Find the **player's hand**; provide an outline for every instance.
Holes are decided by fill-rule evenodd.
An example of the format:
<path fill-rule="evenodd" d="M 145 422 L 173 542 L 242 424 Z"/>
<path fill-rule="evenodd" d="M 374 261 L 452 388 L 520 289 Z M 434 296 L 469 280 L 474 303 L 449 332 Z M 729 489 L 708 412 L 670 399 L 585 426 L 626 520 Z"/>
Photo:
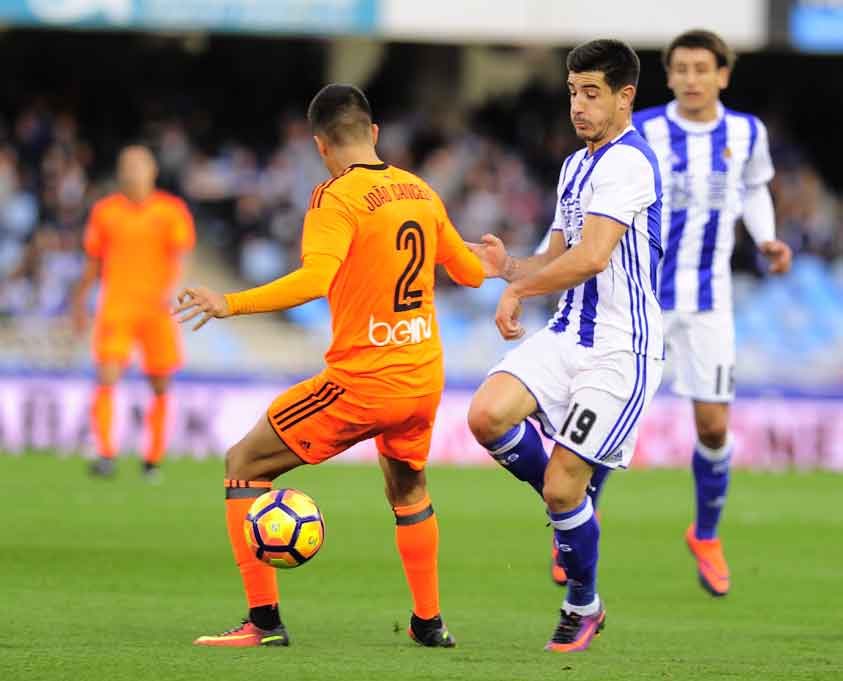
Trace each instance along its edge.
<path fill-rule="evenodd" d="M 792 256 L 792 252 L 789 246 L 784 242 L 780 240 L 771 240 L 762 243 L 759 248 L 762 254 L 766 257 L 769 262 L 769 272 L 772 274 L 783 274 L 788 272 L 791 268 Z"/>
<path fill-rule="evenodd" d="M 74 301 L 71 306 L 70 314 L 71 320 L 71 326 L 73 334 L 77 337 L 83 336 L 88 326 L 88 314 L 84 302 L 80 302 Z"/>
<path fill-rule="evenodd" d="M 465 242 L 467 246 L 481 261 L 487 278 L 503 277 L 508 263 L 509 257 L 502 241 L 497 237 L 491 234 L 484 234 L 481 238 L 481 243 Z"/>
<path fill-rule="evenodd" d="M 525 334 L 525 330 L 519 320 L 521 312 L 521 299 L 512 292 L 512 286 L 505 289 L 500 298 L 497 308 L 495 321 L 498 329 L 502 337 L 506 340 L 516 340 L 520 338 Z"/>
<path fill-rule="evenodd" d="M 224 318 L 231 315 L 225 296 L 206 287 L 199 286 L 194 288 L 186 288 L 177 296 L 178 306 L 171 312 L 175 316 L 183 315 L 177 319 L 179 323 L 184 323 L 200 317 L 199 321 L 193 326 L 192 330 L 196 331 L 206 324 L 211 318 Z"/>

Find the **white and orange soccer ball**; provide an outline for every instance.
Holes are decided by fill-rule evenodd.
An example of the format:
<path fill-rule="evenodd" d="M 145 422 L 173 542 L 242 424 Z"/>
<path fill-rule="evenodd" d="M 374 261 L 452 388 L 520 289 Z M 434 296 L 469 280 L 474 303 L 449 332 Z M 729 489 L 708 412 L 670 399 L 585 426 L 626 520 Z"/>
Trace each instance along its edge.
<path fill-rule="evenodd" d="M 296 568 L 313 558 L 322 546 L 325 535 L 324 521 L 319 508 L 311 497 L 297 489 L 280 489 L 268 491 L 257 498 L 251 506 L 244 522 L 246 541 L 259 559 L 276 568 Z"/>

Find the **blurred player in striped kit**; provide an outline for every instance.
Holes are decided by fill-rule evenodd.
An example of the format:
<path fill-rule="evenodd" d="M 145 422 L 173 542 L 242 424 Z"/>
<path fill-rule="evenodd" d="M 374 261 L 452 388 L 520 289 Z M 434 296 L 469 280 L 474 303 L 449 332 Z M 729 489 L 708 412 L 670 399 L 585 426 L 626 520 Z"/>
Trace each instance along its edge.
<path fill-rule="evenodd" d="M 757 117 L 725 108 L 718 97 L 728 84 L 736 56 L 719 36 L 706 30 L 691 30 L 676 37 L 663 53 L 668 85 L 676 99 L 667 104 L 634 113 L 632 121 L 657 154 L 664 182 L 662 237 L 665 253 L 659 277 L 659 298 L 663 309 L 667 347 L 676 370 L 673 391 L 693 401 L 697 439 L 692 459 L 696 496 L 696 518 L 686 531 L 686 541 L 696 560 L 701 584 L 714 597 L 729 593 L 730 579 L 717 529 L 727 493 L 733 444 L 728 428 L 730 404 L 734 397 L 735 338 L 731 294 L 730 258 L 734 247 L 736 221 L 741 217 L 759 250 L 768 260 L 771 274 L 784 274 L 790 269 L 791 251 L 785 243 L 776 239 L 773 203 L 767 185 L 774 175 L 765 127 Z"/>

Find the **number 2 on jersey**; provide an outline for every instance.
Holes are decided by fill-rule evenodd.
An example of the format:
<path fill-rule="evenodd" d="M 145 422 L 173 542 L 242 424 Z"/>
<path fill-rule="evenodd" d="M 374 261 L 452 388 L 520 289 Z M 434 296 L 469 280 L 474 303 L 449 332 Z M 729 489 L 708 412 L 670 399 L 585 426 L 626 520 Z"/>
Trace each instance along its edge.
<path fill-rule="evenodd" d="M 422 306 L 423 290 L 410 288 L 418 275 L 425 259 L 425 243 L 423 230 L 416 221 L 406 221 L 398 230 L 396 242 L 396 249 L 400 251 L 405 250 L 411 250 L 411 259 L 397 281 L 394 294 L 394 312 L 402 312 L 416 309 Z"/>

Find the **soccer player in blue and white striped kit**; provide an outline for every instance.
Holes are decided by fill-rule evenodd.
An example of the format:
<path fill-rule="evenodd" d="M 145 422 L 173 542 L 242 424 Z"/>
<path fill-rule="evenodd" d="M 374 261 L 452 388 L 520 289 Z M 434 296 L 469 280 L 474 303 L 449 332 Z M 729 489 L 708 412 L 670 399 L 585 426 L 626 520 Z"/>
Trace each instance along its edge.
<path fill-rule="evenodd" d="M 561 652 L 585 650 L 605 624 L 605 610 L 596 588 L 599 529 L 587 491 L 594 470 L 627 467 L 632 456 L 639 423 L 661 380 L 664 349 L 661 312 L 656 295 L 656 275 L 660 258 L 661 182 L 658 161 L 645 140 L 630 124 L 640 66 L 636 53 L 617 40 L 595 40 L 573 49 L 567 60 L 571 119 L 577 134 L 587 145 L 564 161 L 559 179 L 557 207 L 546 252 L 518 260 L 507 255 L 499 240 L 489 234 L 474 249 L 484 262 L 489 276 L 501 276 L 511 282 L 500 298 L 495 321 L 504 339 L 515 340 L 525 333 L 518 320 L 521 299 L 563 291 L 558 311 L 546 326 L 508 353 L 492 371 L 472 399 L 468 422 L 476 438 L 511 474 L 531 485 L 544 499 L 568 579 L 568 589 L 559 622 L 545 649 Z M 527 417 L 534 417 L 555 446 L 548 460 L 537 431 Z"/>
<path fill-rule="evenodd" d="M 727 87 L 735 56 L 720 37 L 706 30 L 691 30 L 675 38 L 663 53 L 668 85 L 676 97 L 669 104 L 635 112 L 632 123 L 647 140 L 658 157 L 665 189 L 662 210 L 662 241 L 665 251 L 659 278 L 659 298 L 663 309 L 668 352 L 676 371 L 673 391 L 692 400 L 697 434 L 692 463 L 696 495 L 696 518 L 686 532 L 686 541 L 696 559 L 700 583 L 713 596 L 724 596 L 730 588 L 730 577 L 717 530 L 727 491 L 733 442 L 728 430 L 729 406 L 734 397 L 735 337 L 732 309 L 730 259 L 734 247 L 736 221 L 740 216 L 762 254 L 768 259 L 771 273 L 788 272 L 792 255 L 788 246 L 774 237 L 774 208 L 767 184 L 774 175 L 764 124 L 753 115 L 733 111 L 720 104 L 720 92 Z"/>

